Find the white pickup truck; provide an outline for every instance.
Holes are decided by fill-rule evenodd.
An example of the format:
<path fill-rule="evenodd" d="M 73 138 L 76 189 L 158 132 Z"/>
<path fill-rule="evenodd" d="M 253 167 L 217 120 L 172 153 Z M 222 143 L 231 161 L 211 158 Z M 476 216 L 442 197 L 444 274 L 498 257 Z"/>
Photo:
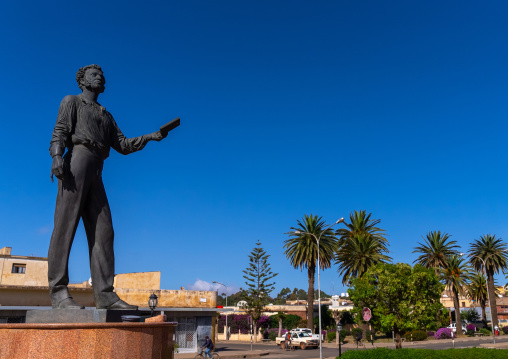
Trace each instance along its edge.
<path fill-rule="evenodd" d="M 319 339 L 314 337 L 310 334 L 306 332 L 302 331 L 290 331 L 291 339 L 291 347 L 300 347 L 301 349 L 305 349 L 308 347 L 315 348 L 319 347 Z M 285 336 L 281 337 L 276 337 L 276 344 L 281 346 L 281 348 L 285 349 Z"/>

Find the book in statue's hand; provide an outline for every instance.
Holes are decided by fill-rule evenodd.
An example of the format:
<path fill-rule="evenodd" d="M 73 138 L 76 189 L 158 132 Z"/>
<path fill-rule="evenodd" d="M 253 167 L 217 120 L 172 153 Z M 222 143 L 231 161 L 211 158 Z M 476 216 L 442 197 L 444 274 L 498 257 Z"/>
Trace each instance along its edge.
<path fill-rule="evenodd" d="M 160 131 L 163 136 L 165 137 L 168 133 L 168 132 L 172 130 L 180 125 L 180 119 L 178 116 L 177 118 L 160 127 Z"/>

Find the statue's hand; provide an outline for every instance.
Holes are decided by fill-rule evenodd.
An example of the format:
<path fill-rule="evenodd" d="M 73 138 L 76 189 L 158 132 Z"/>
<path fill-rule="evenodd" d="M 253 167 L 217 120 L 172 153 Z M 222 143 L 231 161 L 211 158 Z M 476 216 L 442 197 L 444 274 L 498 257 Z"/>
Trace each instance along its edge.
<path fill-rule="evenodd" d="M 156 141 L 160 141 L 167 136 L 167 135 L 168 134 L 164 135 L 159 131 L 157 131 L 151 134 L 152 138 L 152 140 Z"/>
<path fill-rule="evenodd" d="M 53 158 L 52 167 L 51 171 L 57 178 L 62 179 L 63 179 L 63 173 L 64 175 L 63 166 L 63 160 L 61 156 L 59 155 L 55 155 Z"/>

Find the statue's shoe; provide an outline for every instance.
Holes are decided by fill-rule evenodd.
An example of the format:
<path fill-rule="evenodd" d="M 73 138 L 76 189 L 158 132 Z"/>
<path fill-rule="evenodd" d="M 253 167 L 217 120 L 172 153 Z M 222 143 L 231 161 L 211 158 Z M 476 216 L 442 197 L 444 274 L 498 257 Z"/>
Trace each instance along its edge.
<path fill-rule="evenodd" d="M 97 306 L 97 309 L 119 310 L 138 310 L 138 306 L 132 305 L 129 304 L 122 300 L 119 300 L 110 305 L 105 307 L 101 307 Z"/>
<path fill-rule="evenodd" d="M 75 300 L 71 297 L 69 297 L 65 299 L 56 304 L 52 304 L 53 309 L 84 309 L 85 307 L 80 305 L 74 301 Z"/>

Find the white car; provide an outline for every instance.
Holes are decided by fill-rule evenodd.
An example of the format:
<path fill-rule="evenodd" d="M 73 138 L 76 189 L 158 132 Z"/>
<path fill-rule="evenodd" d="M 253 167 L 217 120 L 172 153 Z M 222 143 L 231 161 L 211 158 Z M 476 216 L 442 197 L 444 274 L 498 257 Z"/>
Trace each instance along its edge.
<path fill-rule="evenodd" d="M 452 329 L 453 333 L 456 333 L 456 323 L 452 323 L 454 324 L 450 324 L 447 328 L 448 328 Z M 465 326 L 463 324 L 462 326 L 462 332 L 464 335 L 467 331 Z"/>

